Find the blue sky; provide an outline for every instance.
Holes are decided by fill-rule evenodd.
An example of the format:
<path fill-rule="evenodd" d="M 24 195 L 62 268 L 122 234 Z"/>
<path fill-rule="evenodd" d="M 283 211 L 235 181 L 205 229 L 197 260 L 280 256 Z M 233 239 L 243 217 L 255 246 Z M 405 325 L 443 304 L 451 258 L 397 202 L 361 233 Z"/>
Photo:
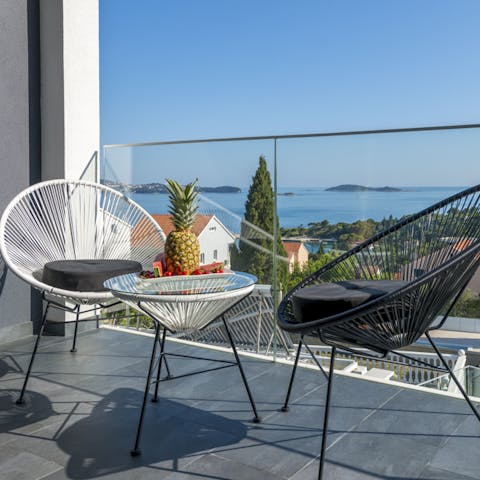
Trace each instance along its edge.
<path fill-rule="evenodd" d="M 192 0 L 100 0 L 101 105 L 101 144 L 127 143 L 198 138 L 283 134 L 480 122 L 480 28 L 480 0 L 340 0 L 258 1 Z M 278 144 L 279 184 L 304 185 L 325 185 L 344 183 L 415 185 L 462 185 L 480 182 L 480 131 L 385 136 L 285 142 Z M 231 144 L 107 152 L 119 175 L 140 181 L 157 181 L 170 174 L 185 182 L 194 174 L 205 184 L 248 184 L 259 154 L 265 154 L 270 162 L 273 149 L 271 143 L 260 142 L 249 145 Z"/>

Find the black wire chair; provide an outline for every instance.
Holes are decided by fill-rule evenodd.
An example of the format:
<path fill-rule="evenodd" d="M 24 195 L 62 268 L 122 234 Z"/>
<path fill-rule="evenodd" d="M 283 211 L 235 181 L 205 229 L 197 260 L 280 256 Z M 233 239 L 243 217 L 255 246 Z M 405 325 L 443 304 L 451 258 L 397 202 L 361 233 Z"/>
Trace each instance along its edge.
<path fill-rule="evenodd" d="M 340 349 L 365 357 L 381 358 L 392 352 L 420 364 L 425 363 L 395 350 L 415 343 L 424 334 L 443 364 L 442 371 L 448 372 L 480 422 L 480 415 L 428 332 L 441 327 L 480 264 L 480 184 L 448 198 L 414 215 L 409 216 L 332 261 L 302 281 L 286 294 L 278 308 L 278 323 L 283 330 L 301 335 L 283 409 L 288 412 L 288 405 L 301 349 L 304 344 L 328 380 L 318 478 L 322 479 L 328 426 L 329 410 L 336 351 Z M 320 302 L 316 311 L 310 309 L 309 318 L 298 318 L 298 297 L 313 289 L 326 288 L 324 284 L 345 285 L 352 280 L 356 287 L 366 284 L 371 290 L 380 279 L 394 287 L 382 295 L 371 297 L 365 302 L 343 311 L 324 312 Z M 318 337 L 323 343 L 332 347 L 329 373 L 325 372 L 305 341 L 306 336 Z M 366 348 L 372 355 L 365 355 Z"/>

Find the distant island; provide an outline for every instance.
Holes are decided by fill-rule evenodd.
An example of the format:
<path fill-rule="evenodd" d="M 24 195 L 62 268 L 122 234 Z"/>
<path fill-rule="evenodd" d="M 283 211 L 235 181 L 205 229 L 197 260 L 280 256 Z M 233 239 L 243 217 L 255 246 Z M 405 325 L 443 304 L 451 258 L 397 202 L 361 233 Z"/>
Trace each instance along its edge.
<path fill-rule="evenodd" d="M 278 196 L 295 196 L 295 193 L 293 192 L 287 192 L 283 193 L 277 193 Z"/>
<path fill-rule="evenodd" d="M 350 184 L 344 184 L 338 186 L 327 188 L 326 191 L 349 192 L 361 192 L 365 191 L 388 192 L 399 192 L 403 190 L 401 189 L 387 186 L 381 187 L 370 187 L 358 185 Z"/>
<path fill-rule="evenodd" d="M 160 183 L 131 184 L 116 182 L 109 180 L 103 180 L 102 183 L 112 188 L 133 193 L 150 194 L 154 193 L 163 194 L 168 194 L 164 184 Z M 242 190 L 238 187 L 231 186 L 203 187 L 199 186 L 195 189 L 201 193 L 240 193 Z"/>
<path fill-rule="evenodd" d="M 241 193 L 241 189 L 239 187 L 229 186 L 218 186 L 216 187 L 199 187 L 196 189 L 200 192 L 209 193 Z"/>

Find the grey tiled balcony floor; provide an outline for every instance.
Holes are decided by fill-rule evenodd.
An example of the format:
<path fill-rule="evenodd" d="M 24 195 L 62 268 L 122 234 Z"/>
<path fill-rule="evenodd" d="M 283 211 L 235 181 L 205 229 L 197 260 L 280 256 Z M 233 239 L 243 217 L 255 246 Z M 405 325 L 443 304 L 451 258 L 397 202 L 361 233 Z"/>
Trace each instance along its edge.
<path fill-rule="evenodd" d="M 13 343 L 0 347 L 0 479 L 103 479 L 300 480 L 316 479 L 326 381 L 319 372 L 299 369 L 294 389 L 292 409 L 287 414 L 278 412 L 287 385 L 290 367 L 242 357 L 244 365 L 264 422 L 258 425 L 249 422 L 252 416 L 237 367 L 161 383 L 159 404 L 147 404 L 141 457 L 130 457 L 151 347 L 152 338 L 101 329 L 81 335 L 76 355 L 69 352 L 70 340 L 46 337 L 42 341 L 27 396 L 27 404 L 21 407 L 14 405 L 28 360 L 33 341 Z M 331 419 L 325 478 L 330 479 L 480 479 L 480 426 L 463 401 L 336 375 L 333 390 Z M 218 358 L 231 358 L 225 353 L 168 342 L 167 350 Z M 207 366 L 206 362 L 171 358 L 170 363 L 173 373 L 178 374 Z"/>

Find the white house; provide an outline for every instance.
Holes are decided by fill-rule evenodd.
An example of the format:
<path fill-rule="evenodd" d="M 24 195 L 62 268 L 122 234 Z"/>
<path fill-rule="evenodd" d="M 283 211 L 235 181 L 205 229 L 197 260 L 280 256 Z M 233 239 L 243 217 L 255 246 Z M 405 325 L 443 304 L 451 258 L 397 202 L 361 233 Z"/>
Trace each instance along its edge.
<path fill-rule="evenodd" d="M 309 253 L 303 242 L 283 240 L 282 242 L 284 247 L 287 254 L 289 269 L 290 272 L 293 272 L 296 262 L 302 269 L 308 261 Z"/>
<path fill-rule="evenodd" d="M 224 262 L 225 267 L 230 268 L 230 246 L 235 242 L 235 237 L 220 221 L 215 215 L 197 215 L 193 228 L 193 232 L 197 235 L 200 245 L 200 265 L 207 264 L 214 262 Z M 162 229 L 167 236 L 174 228 L 170 214 L 153 214 L 152 216 Z"/>

